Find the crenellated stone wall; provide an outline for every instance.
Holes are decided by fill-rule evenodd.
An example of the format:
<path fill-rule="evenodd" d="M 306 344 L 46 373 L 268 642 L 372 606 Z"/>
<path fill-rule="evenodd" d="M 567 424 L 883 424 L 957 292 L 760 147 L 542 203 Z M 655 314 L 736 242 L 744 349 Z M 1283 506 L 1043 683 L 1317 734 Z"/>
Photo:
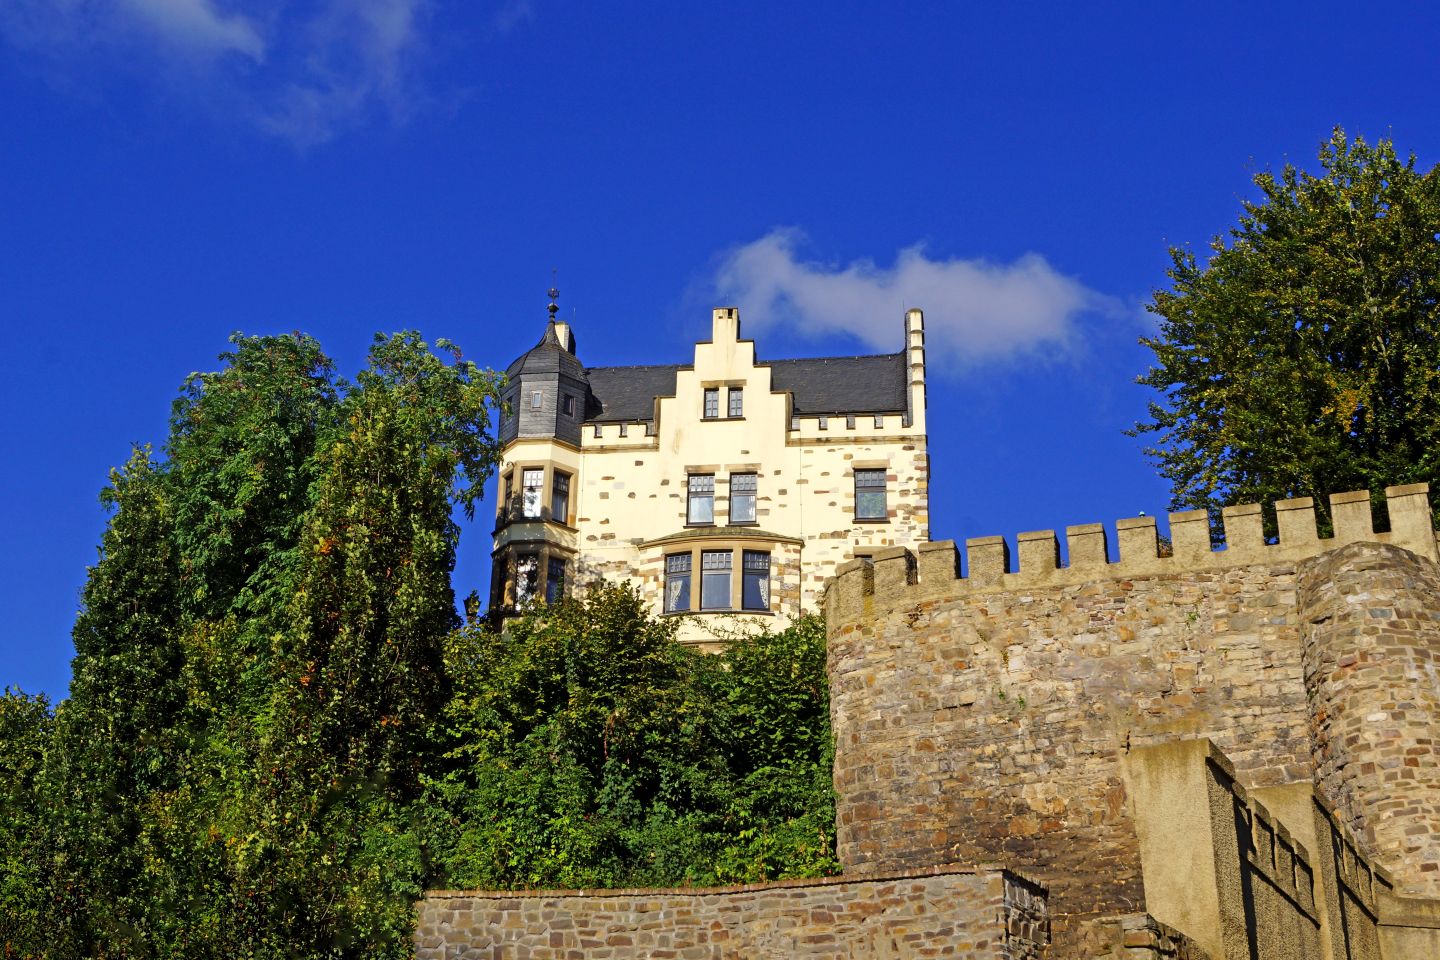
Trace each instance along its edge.
<path fill-rule="evenodd" d="M 1209 520 L 1202 512 L 1170 515 L 1171 551 L 1161 551 L 1153 517 L 1118 522 L 1119 557 L 1112 562 L 1103 526 L 1068 527 L 1068 564 L 1060 565 L 1057 537 L 1050 530 L 1019 535 L 1014 571 L 1008 542 L 996 537 L 967 540 L 964 574 L 953 543 L 890 551 L 844 566 L 827 593 L 840 859 L 847 871 L 886 870 L 939 861 L 1003 862 L 1049 887 L 1057 956 L 1102 956 L 1113 916 L 1133 914 L 1146 900 L 1141 853 L 1123 760 L 1131 750 L 1186 739 L 1208 738 L 1232 760 L 1238 780 L 1251 789 L 1310 783 L 1320 763 L 1322 796 L 1341 807 L 1363 842 L 1372 821 L 1400 814 L 1404 822 L 1381 826 L 1362 851 L 1386 869 L 1417 874 L 1438 854 L 1431 806 L 1440 802 L 1440 784 L 1430 776 L 1440 715 L 1421 689 L 1440 644 L 1440 590 L 1426 485 L 1387 489 L 1388 531 L 1373 528 L 1368 494 L 1333 496 L 1334 538 L 1319 539 L 1311 501 L 1277 503 L 1280 539 L 1266 543 L 1258 506 L 1224 511 L 1225 549 L 1212 549 Z M 1338 650 L 1350 644 L 1346 623 L 1373 639 L 1378 665 L 1338 681 L 1307 681 L 1307 643 Z M 1344 583 L 1328 592 L 1318 585 L 1334 572 Z M 1387 723 L 1356 735 L 1380 713 Z M 1351 799 L 1331 795 L 1345 782 Z"/>

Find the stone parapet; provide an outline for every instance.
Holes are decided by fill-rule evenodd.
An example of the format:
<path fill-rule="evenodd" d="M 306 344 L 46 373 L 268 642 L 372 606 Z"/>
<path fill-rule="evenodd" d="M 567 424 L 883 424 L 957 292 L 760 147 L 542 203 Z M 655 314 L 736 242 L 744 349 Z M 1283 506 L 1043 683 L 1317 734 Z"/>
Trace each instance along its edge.
<path fill-rule="evenodd" d="M 1118 559 L 1110 560 L 1107 530 L 1099 523 L 1066 527 L 1067 565 L 1062 565 L 1058 537 L 1050 530 L 1024 532 L 1016 536 L 1016 553 L 1001 536 L 974 537 L 964 542 L 964 568 L 954 541 L 937 541 L 921 545 L 915 554 L 894 552 L 840 565 L 825 594 L 825 609 L 832 620 L 863 616 L 865 603 L 892 605 L 969 592 L 997 592 L 1079 584 L 1101 579 L 1212 572 L 1248 565 L 1294 563 L 1354 542 L 1375 542 L 1398 546 L 1432 561 L 1440 560 L 1431 519 L 1427 483 L 1387 487 L 1384 498 L 1390 530 L 1376 531 L 1368 492 L 1336 493 L 1329 498 L 1334 536 L 1319 538 L 1314 501 L 1308 497 L 1275 503 L 1279 536 L 1272 544 L 1264 536 L 1261 507 L 1257 504 L 1226 507 L 1222 512 L 1223 549 L 1214 549 L 1210 517 L 1204 510 L 1169 513 L 1169 546 L 1162 551 L 1155 517 L 1123 518 L 1116 523 Z M 1018 559 L 1018 569 L 1010 571 L 1012 555 Z"/>
<path fill-rule="evenodd" d="M 1045 891 L 1028 880 L 1002 869 L 947 866 L 854 878 L 824 878 L 727 887 L 577 891 L 430 891 L 418 906 L 419 917 L 415 939 L 417 960 L 465 960 L 505 956 L 544 960 L 584 957 L 594 960 L 735 960 L 764 957 L 816 960 L 905 960 L 943 956 L 967 960 L 1040 960 L 1049 941 Z"/>

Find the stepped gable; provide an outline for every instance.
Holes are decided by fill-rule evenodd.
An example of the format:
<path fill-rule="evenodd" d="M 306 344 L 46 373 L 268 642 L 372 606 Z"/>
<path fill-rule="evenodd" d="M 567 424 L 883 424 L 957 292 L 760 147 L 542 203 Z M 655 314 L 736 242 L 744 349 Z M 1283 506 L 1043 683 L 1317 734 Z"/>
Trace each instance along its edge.
<path fill-rule="evenodd" d="M 1246 565 L 1296 562 L 1354 542 L 1376 542 L 1397 545 L 1430 560 L 1440 559 L 1430 513 L 1427 483 L 1388 487 L 1385 492 L 1391 529 L 1385 533 L 1374 530 L 1370 495 L 1362 490 L 1330 496 L 1334 536 L 1319 538 L 1313 498 L 1299 498 L 1275 503 L 1280 534 L 1275 543 L 1266 543 L 1259 504 L 1225 507 L 1221 513 L 1225 548 L 1213 549 L 1209 515 L 1203 510 L 1169 513 L 1171 552 L 1161 553 L 1155 517 L 1128 518 L 1117 521 L 1118 559 L 1110 561 L 1108 532 L 1099 522 L 1066 527 L 1069 564 L 1061 566 L 1058 536 L 1051 530 L 1024 532 L 1015 537 L 1016 552 L 1001 535 L 966 539 L 963 577 L 955 541 L 937 541 L 919 546 L 918 554 L 899 548 L 877 552 L 872 558 L 842 564 L 826 590 L 826 609 L 843 618 L 843 610 L 870 598 L 882 605 L 902 605 L 936 595 L 1071 585 L 1106 578 L 1127 578 L 1217 571 Z M 1010 571 L 1012 556 L 1018 560 L 1018 570 Z"/>

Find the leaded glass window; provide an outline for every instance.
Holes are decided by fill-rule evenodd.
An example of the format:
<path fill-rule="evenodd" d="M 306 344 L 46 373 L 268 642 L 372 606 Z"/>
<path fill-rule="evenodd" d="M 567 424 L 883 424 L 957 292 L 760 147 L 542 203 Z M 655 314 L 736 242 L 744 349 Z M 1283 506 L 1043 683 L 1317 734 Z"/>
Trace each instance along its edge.
<path fill-rule="evenodd" d="M 668 555 L 666 559 L 665 612 L 670 613 L 688 611 L 691 605 L 690 597 L 692 558 L 690 553 Z"/>
<path fill-rule="evenodd" d="M 702 551 L 701 609 L 729 609 L 731 605 L 731 579 L 733 560 L 733 551 Z"/>
<path fill-rule="evenodd" d="M 765 552 L 746 550 L 743 555 L 742 607 L 747 610 L 770 610 L 770 554 Z"/>
<path fill-rule="evenodd" d="M 886 472 L 882 469 L 856 469 L 854 473 L 855 487 L 855 515 L 857 519 L 876 520 L 886 519 L 888 515 L 886 481 Z"/>
<path fill-rule="evenodd" d="M 693 474 L 688 476 L 687 524 L 714 524 L 714 474 Z"/>
<path fill-rule="evenodd" d="M 553 474 L 552 487 L 551 514 L 552 519 L 560 523 L 567 523 L 569 510 L 570 475 L 557 471 Z"/>
<path fill-rule="evenodd" d="M 566 563 L 564 558 L 551 558 L 548 562 L 546 597 L 547 603 L 556 603 L 564 596 L 565 584 Z"/>
<path fill-rule="evenodd" d="M 516 561 L 515 596 L 516 607 L 523 605 L 535 597 L 538 585 L 539 557 L 533 554 L 526 554 L 518 557 Z"/>
<path fill-rule="evenodd" d="M 538 518 L 541 514 L 541 494 L 543 479 L 543 468 L 523 469 L 522 478 L 522 508 L 523 516 L 527 518 Z"/>
<path fill-rule="evenodd" d="M 729 521 L 733 523 L 752 523 L 756 521 L 757 474 L 752 473 L 732 474 L 730 478 Z"/>

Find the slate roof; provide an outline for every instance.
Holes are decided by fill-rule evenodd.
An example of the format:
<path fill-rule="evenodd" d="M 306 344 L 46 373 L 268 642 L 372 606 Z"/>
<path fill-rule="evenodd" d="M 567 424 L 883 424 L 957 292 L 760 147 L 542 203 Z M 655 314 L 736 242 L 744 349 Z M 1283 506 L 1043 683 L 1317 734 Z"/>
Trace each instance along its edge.
<path fill-rule="evenodd" d="M 676 372 L 684 368 L 680 365 L 658 365 L 653 366 L 599 367 L 588 368 L 588 375 L 592 399 L 586 418 L 586 422 L 630 422 L 651 421 L 654 416 L 654 398 L 658 396 L 674 396 Z"/>
<path fill-rule="evenodd" d="M 795 359 L 757 362 L 756 367 L 769 367 L 772 372 L 772 391 L 788 391 L 793 395 L 795 415 L 835 415 L 904 412 L 909 394 L 905 352 L 885 355 Z M 675 395 L 675 374 L 686 365 L 660 365 L 652 366 L 596 367 L 587 370 L 593 401 L 586 418 L 587 422 L 640 422 L 653 420 L 655 397 Z"/>
<path fill-rule="evenodd" d="M 536 346 L 515 360 L 506 370 L 507 377 L 513 381 L 519 374 L 559 373 L 584 380 L 585 369 L 577 357 L 562 345 L 553 322 L 547 325 L 545 334 Z"/>
<path fill-rule="evenodd" d="M 905 352 L 886 355 L 814 358 L 761 362 L 756 366 L 769 366 L 772 372 L 772 391 L 790 391 L 794 399 L 793 412 L 798 415 L 864 414 L 905 411 L 907 404 L 908 389 Z"/>

